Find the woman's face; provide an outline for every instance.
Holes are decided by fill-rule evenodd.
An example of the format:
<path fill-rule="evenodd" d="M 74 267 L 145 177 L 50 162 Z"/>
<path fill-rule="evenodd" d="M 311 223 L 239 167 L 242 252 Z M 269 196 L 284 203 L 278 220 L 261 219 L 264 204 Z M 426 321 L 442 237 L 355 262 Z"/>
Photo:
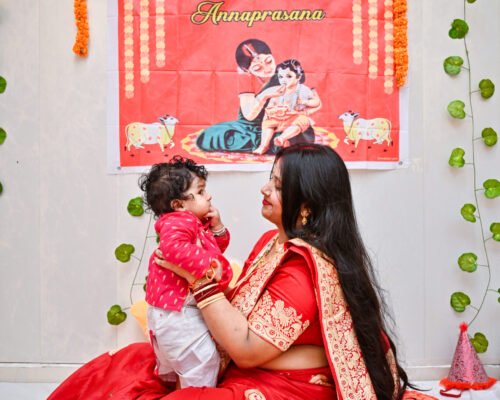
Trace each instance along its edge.
<path fill-rule="evenodd" d="M 251 74 L 257 77 L 269 79 L 275 74 L 276 64 L 274 57 L 270 54 L 258 54 L 253 58 L 248 70 Z"/>
<path fill-rule="evenodd" d="M 274 166 L 269 181 L 260 189 L 264 197 L 262 203 L 262 208 L 261 212 L 264 217 L 279 228 L 282 226 L 282 214 L 281 191 L 281 175 L 280 160 Z"/>

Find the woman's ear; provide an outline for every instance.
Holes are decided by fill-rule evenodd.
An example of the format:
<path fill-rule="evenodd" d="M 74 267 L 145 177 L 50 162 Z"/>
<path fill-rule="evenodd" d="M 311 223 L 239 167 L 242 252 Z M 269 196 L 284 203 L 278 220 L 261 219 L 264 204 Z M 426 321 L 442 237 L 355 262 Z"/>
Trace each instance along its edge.
<path fill-rule="evenodd" d="M 183 210 L 184 210 L 184 205 L 182 200 L 176 199 L 174 201 L 173 199 L 170 203 L 171 208 L 176 211 Z"/>

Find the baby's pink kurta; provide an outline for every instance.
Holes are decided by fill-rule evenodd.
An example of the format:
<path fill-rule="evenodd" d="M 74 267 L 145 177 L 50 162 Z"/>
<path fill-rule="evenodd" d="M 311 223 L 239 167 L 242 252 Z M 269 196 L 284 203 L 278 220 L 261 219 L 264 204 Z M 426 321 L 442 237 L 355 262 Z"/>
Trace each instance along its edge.
<path fill-rule="evenodd" d="M 188 211 L 178 211 L 161 215 L 155 225 L 155 229 L 160 238 L 159 247 L 163 254 L 166 261 L 179 266 L 194 275 L 197 279 L 202 277 L 209 267 L 212 260 L 217 260 L 222 264 L 223 274 L 220 284 L 223 288 L 227 287 L 232 277 L 232 270 L 227 260 L 223 257 L 222 253 L 227 247 L 229 243 L 229 230 L 222 236 L 214 237 L 207 224 L 203 224 L 195 215 Z M 188 292 L 188 285 L 186 281 L 167 269 L 159 266 L 154 262 L 155 254 L 152 254 L 149 264 L 146 294 L 146 300 L 149 305 L 167 310 L 180 311 Z"/>

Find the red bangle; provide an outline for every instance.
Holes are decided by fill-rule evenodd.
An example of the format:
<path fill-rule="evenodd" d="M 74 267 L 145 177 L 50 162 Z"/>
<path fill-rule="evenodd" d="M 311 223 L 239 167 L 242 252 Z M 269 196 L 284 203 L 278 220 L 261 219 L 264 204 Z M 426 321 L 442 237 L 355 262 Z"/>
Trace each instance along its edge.
<path fill-rule="evenodd" d="M 199 303 L 208 298 L 214 295 L 222 292 L 221 288 L 217 282 L 206 282 L 208 283 L 198 286 L 192 293 L 197 303 Z"/>

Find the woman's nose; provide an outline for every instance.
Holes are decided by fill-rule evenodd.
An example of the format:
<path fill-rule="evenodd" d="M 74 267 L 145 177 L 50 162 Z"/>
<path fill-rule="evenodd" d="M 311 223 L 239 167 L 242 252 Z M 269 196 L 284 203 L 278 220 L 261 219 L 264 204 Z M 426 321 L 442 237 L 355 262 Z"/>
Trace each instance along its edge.
<path fill-rule="evenodd" d="M 266 183 L 265 185 L 261 187 L 260 192 L 265 196 L 267 196 L 269 193 L 269 186 L 268 188 L 269 183 Z"/>

